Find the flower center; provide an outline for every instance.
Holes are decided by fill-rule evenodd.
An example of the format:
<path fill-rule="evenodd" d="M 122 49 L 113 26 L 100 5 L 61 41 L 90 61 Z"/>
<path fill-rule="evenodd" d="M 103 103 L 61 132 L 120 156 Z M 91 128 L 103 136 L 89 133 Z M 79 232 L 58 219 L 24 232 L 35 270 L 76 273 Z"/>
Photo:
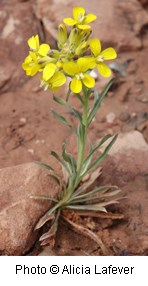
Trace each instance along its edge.
<path fill-rule="evenodd" d="M 82 23 L 85 17 L 86 16 L 84 16 L 80 13 L 78 17 L 78 23 Z"/>
<path fill-rule="evenodd" d="M 100 55 L 97 57 L 97 63 L 105 61 L 104 60 L 104 56 Z"/>
<path fill-rule="evenodd" d="M 80 80 L 84 79 L 84 74 L 82 73 L 80 73 L 76 75 L 76 77 L 79 81 Z"/>

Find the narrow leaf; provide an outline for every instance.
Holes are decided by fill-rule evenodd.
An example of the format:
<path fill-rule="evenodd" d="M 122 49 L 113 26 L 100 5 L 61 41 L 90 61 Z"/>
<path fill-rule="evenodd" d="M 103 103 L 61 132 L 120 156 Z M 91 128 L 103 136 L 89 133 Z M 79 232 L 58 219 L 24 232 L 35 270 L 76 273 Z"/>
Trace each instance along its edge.
<path fill-rule="evenodd" d="M 72 155 L 72 154 L 67 153 L 66 150 L 66 144 L 64 143 L 62 147 L 62 156 L 65 161 L 69 164 L 71 171 L 72 169 L 74 173 L 76 170 L 76 162 L 73 156 Z"/>
<path fill-rule="evenodd" d="M 105 208 L 101 206 L 97 205 L 69 205 L 64 207 L 68 209 L 79 210 L 85 210 L 98 211 L 107 212 Z"/>
<path fill-rule="evenodd" d="M 97 145 L 91 150 L 88 156 L 85 160 L 83 164 L 83 170 L 81 174 L 82 177 L 86 175 L 87 173 L 88 167 L 91 161 L 92 157 L 92 156 L 95 152 L 96 151 L 102 146 L 100 145 L 103 145 L 108 139 L 112 137 L 113 136 L 109 134 L 107 135 L 102 138 L 101 139 Z"/>
<path fill-rule="evenodd" d="M 92 109 L 89 115 L 88 120 L 89 125 L 90 125 L 100 106 L 102 101 L 106 95 L 111 86 L 113 82 L 113 79 L 111 79 L 107 85 L 105 87 L 100 95 L 98 95 L 98 93 L 95 89 L 95 93 L 94 91 L 95 95 L 94 104 Z"/>
<path fill-rule="evenodd" d="M 55 199 L 46 195 L 31 195 L 30 198 L 40 199 L 52 201 L 57 203 L 58 201 Z"/>
<path fill-rule="evenodd" d="M 81 123 L 82 121 L 82 117 L 79 111 L 78 111 L 69 104 L 62 99 L 58 97 L 53 96 L 55 97 L 53 97 L 54 101 L 55 101 L 60 104 L 64 106 L 73 112 L 77 118 L 78 118 Z"/>
<path fill-rule="evenodd" d="M 69 122 L 65 119 L 66 118 L 62 116 L 53 110 L 51 110 L 53 115 L 56 117 L 54 118 L 56 118 L 61 122 L 72 129 L 73 129 L 72 125 L 68 123 Z"/>
<path fill-rule="evenodd" d="M 67 166 L 66 162 L 62 161 L 58 154 L 54 151 L 50 151 L 50 154 L 56 158 L 60 163 L 67 171 L 69 174 L 71 173 L 68 166 Z"/>
<path fill-rule="evenodd" d="M 46 213 L 46 214 L 41 217 L 35 227 L 35 231 L 36 230 L 42 227 L 46 222 L 54 219 L 54 214 L 53 213 L 51 214 Z"/>
<path fill-rule="evenodd" d="M 116 195 L 120 192 L 121 192 L 121 190 L 117 190 L 115 191 L 103 194 L 102 194 L 100 191 L 98 195 L 94 196 L 91 195 L 90 197 L 88 192 L 88 195 L 87 193 L 85 197 L 81 198 L 77 198 L 77 197 L 75 198 L 70 202 L 71 204 L 80 203 L 80 204 L 84 202 L 96 200 L 103 199 L 107 197 L 115 196 Z"/>
<path fill-rule="evenodd" d="M 50 165 L 45 164 L 41 162 L 35 161 L 34 163 L 40 166 L 41 167 L 42 167 L 51 171 L 55 171 L 54 170 Z"/>
<path fill-rule="evenodd" d="M 80 196 L 80 192 L 76 192 L 78 191 L 74 192 L 74 194 L 72 198 L 75 199 L 85 198 L 85 197 L 96 194 L 96 193 L 101 192 L 105 190 L 106 191 L 110 189 L 117 188 L 116 186 L 111 186 L 107 185 L 105 186 L 97 187 L 93 190 L 89 192 L 84 192 L 86 193 L 82 194 L 85 190 L 86 189 L 81 189 L 81 195 Z M 80 189 L 78 189 L 79 191 L 80 191 Z"/>
<path fill-rule="evenodd" d="M 95 161 L 88 169 L 88 171 L 91 171 L 97 167 L 106 157 L 113 144 L 114 144 L 116 140 L 118 135 L 115 135 L 111 141 L 107 146 L 99 158 L 96 160 Z"/>
<path fill-rule="evenodd" d="M 102 168 L 100 168 L 100 167 L 96 169 L 91 175 L 89 180 L 81 185 L 76 191 L 75 194 L 77 194 L 77 195 L 87 191 L 87 190 L 96 180 L 101 174 Z"/>

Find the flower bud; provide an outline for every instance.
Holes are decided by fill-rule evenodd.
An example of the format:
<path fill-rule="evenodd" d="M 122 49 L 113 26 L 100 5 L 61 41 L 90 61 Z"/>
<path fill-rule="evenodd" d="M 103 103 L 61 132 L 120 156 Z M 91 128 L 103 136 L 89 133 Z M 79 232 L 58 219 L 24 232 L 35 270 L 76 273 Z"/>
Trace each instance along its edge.
<path fill-rule="evenodd" d="M 67 30 L 65 25 L 64 24 L 60 24 L 58 28 L 58 47 L 61 49 L 67 40 Z"/>
<path fill-rule="evenodd" d="M 80 43 L 81 42 L 81 38 L 79 30 L 76 28 L 72 29 L 72 30 L 69 36 L 69 43 L 70 47 L 71 45 L 77 47 Z"/>
<path fill-rule="evenodd" d="M 81 43 L 78 47 L 77 47 L 75 52 L 76 54 L 76 55 L 80 56 L 82 54 L 86 51 L 88 47 L 88 43 L 86 42 Z"/>

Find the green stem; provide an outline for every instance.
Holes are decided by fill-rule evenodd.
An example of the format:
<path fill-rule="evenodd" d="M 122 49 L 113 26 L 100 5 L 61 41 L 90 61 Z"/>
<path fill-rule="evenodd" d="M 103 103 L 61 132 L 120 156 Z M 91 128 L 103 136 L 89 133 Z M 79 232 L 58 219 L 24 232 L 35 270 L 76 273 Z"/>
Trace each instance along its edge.
<path fill-rule="evenodd" d="M 77 178 L 75 186 L 75 188 L 77 184 L 78 186 L 79 180 L 79 179 L 83 163 L 84 159 L 84 155 L 85 149 L 86 141 L 88 126 L 88 109 L 89 97 L 88 92 L 86 88 L 83 88 L 83 109 L 82 122 L 84 126 L 83 141 L 79 146 L 78 144 L 78 152 L 77 169 Z"/>
<path fill-rule="evenodd" d="M 83 107 L 82 122 L 79 126 L 81 129 L 81 139 L 80 136 L 80 132 L 78 135 L 78 150 L 77 167 L 77 171 L 76 176 L 73 176 L 70 178 L 69 185 L 65 193 L 64 199 L 64 202 L 68 202 L 70 200 L 73 193 L 75 189 L 78 185 L 80 182 L 80 176 L 84 160 L 84 156 L 86 141 L 88 126 L 88 116 L 89 98 L 89 94 L 87 89 L 85 88 L 83 88 L 83 99 L 81 102 Z"/>

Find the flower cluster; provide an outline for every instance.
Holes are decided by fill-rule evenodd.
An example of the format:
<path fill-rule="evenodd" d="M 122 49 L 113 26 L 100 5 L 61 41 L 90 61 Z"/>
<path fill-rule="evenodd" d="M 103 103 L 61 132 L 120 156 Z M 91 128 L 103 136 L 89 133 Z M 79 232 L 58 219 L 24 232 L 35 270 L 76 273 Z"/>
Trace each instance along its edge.
<path fill-rule="evenodd" d="M 30 49 L 29 54 L 25 59 L 21 67 L 26 71 L 26 75 L 33 76 L 37 73 L 41 73 L 41 85 L 45 90 L 49 89 L 54 91 L 58 90 L 60 86 L 64 85 L 66 81 L 66 77 L 71 77 L 70 90 L 75 93 L 80 93 L 84 85 L 88 88 L 93 88 L 95 84 L 95 80 L 91 77 L 90 72 L 95 66 L 103 77 L 109 77 L 111 74 L 111 70 L 103 61 L 114 59 L 118 56 L 113 48 L 108 48 L 102 51 L 101 50 L 101 44 L 98 38 L 89 39 L 91 32 L 91 28 L 89 24 L 95 20 L 96 16 L 92 14 L 85 14 L 84 8 L 80 7 L 73 7 L 73 18 L 65 18 L 58 28 L 58 50 L 51 49 L 48 44 L 40 44 L 38 35 L 32 37 L 27 41 Z M 68 32 L 66 25 L 73 27 L 70 32 Z"/>

